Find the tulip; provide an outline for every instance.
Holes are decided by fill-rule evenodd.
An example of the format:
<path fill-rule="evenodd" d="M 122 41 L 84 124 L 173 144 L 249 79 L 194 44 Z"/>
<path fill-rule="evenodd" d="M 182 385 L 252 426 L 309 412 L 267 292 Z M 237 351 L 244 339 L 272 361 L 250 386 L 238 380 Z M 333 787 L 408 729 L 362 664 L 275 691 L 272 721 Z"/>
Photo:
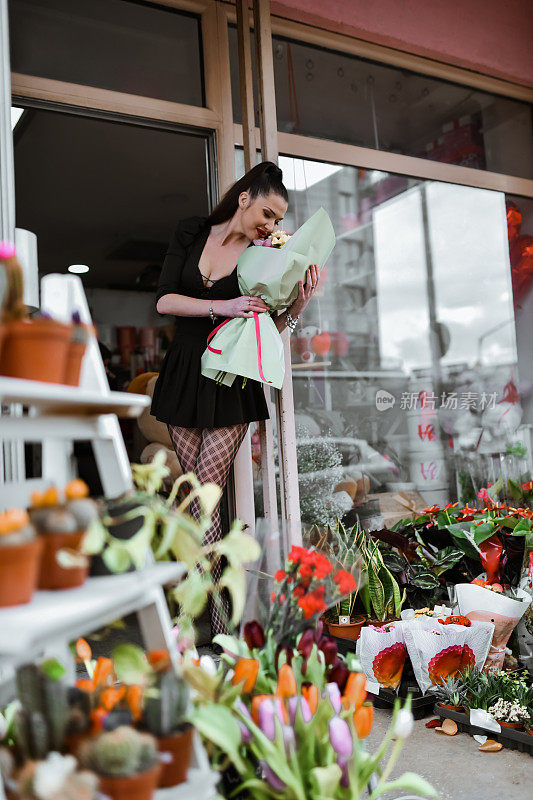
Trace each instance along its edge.
<path fill-rule="evenodd" d="M 295 696 L 289 698 L 289 712 L 291 724 L 294 724 L 298 707 L 300 707 L 301 715 L 304 722 L 308 723 L 311 719 L 313 715 L 306 700 L 303 696 Z"/>
<path fill-rule="evenodd" d="M 288 664 L 283 664 L 279 670 L 278 675 L 278 681 L 276 691 L 276 696 L 282 698 L 288 698 L 297 695 L 297 688 L 296 679 L 293 670 Z"/>
<path fill-rule="evenodd" d="M 394 726 L 394 730 L 393 733 L 394 737 L 404 739 L 410 735 L 414 726 L 414 719 L 412 713 L 407 709 L 401 709 L 398 713 Z"/>
<path fill-rule="evenodd" d="M 205 654 L 200 656 L 200 668 L 210 676 L 214 677 L 217 673 L 217 666 L 213 658 L 209 655 Z"/>
<path fill-rule="evenodd" d="M 367 737 L 371 731 L 373 720 L 373 714 L 374 712 L 373 705 L 369 703 L 365 703 L 356 710 L 353 717 L 354 726 L 356 730 L 359 739 L 363 739 Z"/>
<path fill-rule="evenodd" d="M 341 707 L 341 697 L 340 690 L 337 684 L 333 682 L 326 684 L 325 690 L 323 696 L 329 700 L 336 714 L 340 713 Z"/>
<path fill-rule="evenodd" d="M 302 694 L 306 701 L 313 715 L 316 711 L 318 706 L 319 694 L 318 688 L 315 684 L 310 684 L 302 687 Z"/>
<path fill-rule="evenodd" d="M 331 638 L 327 636 L 323 636 L 319 641 L 318 646 L 324 655 L 325 664 L 328 666 L 332 666 L 335 662 L 338 653 L 336 644 Z"/>
<path fill-rule="evenodd" d="M 354 707 L 357 708 L 361 706 L 366 698 L 366 676 L 362 673 L 350 673 L 346 684 L 342 701 L 344 708 Z"/>
<path fill-rule="evenodd" d="M 348 723 L 340 717 L 334 715 L 329 722 L 329 734 L 330 742 L 337 755 L 345 761 L 353 754 L 353 742 L 351 732 Z"/>
<path fill-rule="evenodd" d="M 286 755 L 289 756 L 289 753 L 296 750 L 296 741 L 295 734 L 293 728 L 289 725 L 283 725 L 282 729 L 283 739 Z"/>
<path fill-rule="evenodd" d="M 255 659 L 247 659 L 241 658 L 237 663 L 234 670 L 234 674 L 232 678 L 232 684 L 236 686 L 242 683 L 242 691 L 245 693 L 249 693 L 252 691 L 256 681 L 259 669 L 259 661 Z"/>
<path fill-rule="evenodd" d="M 267 698 L 258 706 L 258 714 L 259 726 L 264 734 L 273 742 L 276 730 L 275 719 L 277 717 L 280 722 L 284 723 L 284 711 L 282 702 L 278 699 L 274 700 Z"/>
<path fill-rule="evenodd" d="M 337 684 L 341 692 L 343 691 L 349 676 L 350 672 L 344 662 L 339 659 L 331 666 L 328 676 L 328 680 Z"/>
<path fill-rule="evenodd" d="M 250 649 L 257 648 L 262 648 L 265 644 L 265 635 L 262 626 L 255 620 L 245 623 L 244 630 L 244 636 L 246 643 Z"/>
<path fill-rule="evenodd" d="M 286 785 L 274 772 L 265 760 L 260 760 L 260 765 L 262 769 L 264 776 L 269 785 L 275 790 L 279 791 L 283 791 L 286 789 Z"/>
<path fill-rule="evenodd" d="M 315 642 L 315 631 L 311 628 L 307 628 L 300 637 L 297 648 L 299 653 L 307 660 L 311 653 L 313 646 Z"/>

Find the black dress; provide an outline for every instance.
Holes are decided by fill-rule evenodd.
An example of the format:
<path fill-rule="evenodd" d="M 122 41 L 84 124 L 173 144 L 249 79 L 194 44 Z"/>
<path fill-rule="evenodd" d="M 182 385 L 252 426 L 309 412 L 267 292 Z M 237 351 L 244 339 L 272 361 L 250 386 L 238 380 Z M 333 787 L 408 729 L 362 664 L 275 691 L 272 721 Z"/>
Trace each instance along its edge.
<path fill-rule="evenodd" d="M 201 375 L 201 358 L 206 346 L 206 339 L 214 327 L 209 317 L 179 317 L 175 318 L 175 333 L 163 363 L 154 389 L 151 412 L 159 421 L 184 428 L 215 428 L 268 419 L 269 415 L 262 384 L 249 378 L 243 389 L 241 380 L 237 377 L 230 388 Z M 210 287 L 205 287 L 198 267 L 200 258 L 210 231 L 206 217 L 193 217 L 181 221 L 176 228 L 163 264 L 155 302 L 167 294 L 176 293 L 195 298 L 214 300 L 230 299 L 240 296 L 236 267 L 231 274 L 217 281 Z"/>

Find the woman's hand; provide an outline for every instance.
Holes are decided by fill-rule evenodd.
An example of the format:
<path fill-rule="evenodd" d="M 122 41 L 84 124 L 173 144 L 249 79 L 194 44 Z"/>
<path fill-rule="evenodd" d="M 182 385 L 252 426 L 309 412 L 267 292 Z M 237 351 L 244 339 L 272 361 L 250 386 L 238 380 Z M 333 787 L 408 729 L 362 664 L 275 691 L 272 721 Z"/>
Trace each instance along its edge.
<path fill-rule="evenodd" d="M 268 306 L 260 297 L 242 296 L 229 300 L 213 302 L 213 312 L 219 316 L 230 317 L 241 317 L 248 318 L 252 317 L 254 312 L 263 313 L 269 310 Z"/>
<path fill-rule="evenodd" d="M 301 315 L 301 314 L 308 304 L 318 285 L 319 279 L 319 271 L 317 265 L 310 265 L 306 273 L 305 286 L 303 281 L 299 281 L 299 291 L 298 296 L 290 308 L 289 311 L 292 317 L 295 318 Z"/>

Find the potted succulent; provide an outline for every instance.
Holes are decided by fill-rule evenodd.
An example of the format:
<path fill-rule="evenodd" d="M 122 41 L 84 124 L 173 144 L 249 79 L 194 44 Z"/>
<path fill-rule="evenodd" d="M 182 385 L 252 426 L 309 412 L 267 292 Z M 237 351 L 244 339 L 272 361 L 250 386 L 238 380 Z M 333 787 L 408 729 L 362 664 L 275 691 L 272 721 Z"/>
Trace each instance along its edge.
<path fill-rule="evenodd" d="M 442 709 L 457 711 L 462 711 L 463 707 L 463 698 L 464 688 L 463 684 L 459 678 L 452 676 L 442 680 L 437 687 L 437 692 L 438 704 Z"/>
<path fill-rule="evenodd" d="M 104 733 L 97 737 L 84 743 L 78 751 L 80 763 L 98 775 L 101 793 L 108 796 L 113 800 L 150 800 L 157 785 L 160 772 L 156 741 L 150 734 L 140 732 L 129 726 L 121 726 L 113 731 Z"/>
<path fill-rule="evenodd" d="M 522 730 L 524 722 L 529 721 L 529 714 L 528 709 L 516 700 L 512 701 L 499 698 L 496 702 L 487 709 L 489 714 L 499 723 L 501 727 L 512 728 L 516 730 Z"/>
<path fill-rule="evenodd" d="M 45 759 L 49 752 L 62 750 L 70 711 L 68 703 L 68 685 L 62 680 L 66 671 L 55 659 L 44 661 L 41 665 L 27 664 L 18 668 L 16 674 L 17 697 L 20 705 L 14 717 L 14 737 L 17 753 L 21 761 Z"/>
<path fill-rule="evenodd" d="M 0 607 L 24 604 L 30 601 L 37 585 L 43 544 L 40 538 L 36 536 L 35 530 L 29 519 L 27 512 L 19 509 L 11 509 L 0 514 Z"/>
<path fill-rule="evenodd" d="M 2 342 L 0 364 L 0 374 L 10 377 L 37 380 L 47 382 L 62 383 L 64 379 L 67 352 L 71 335 L 71 326 L 59 322 L 44 314 L 30 319 L 23 301 L 23 273 L 13 245 L 3 242 L 0 246 L 0 263 L 5 267 L 6 285 L 1 315 L 0 336 Z"/>
<path fill-rule="evenodd" d="M 45 759 L 40 761 L 29 761 L 16 773 L 16 779 L 8 777 L 6 781 L 8 789 L 14 788 L 15 796 L 21 800 L 48 800 L 52 797 L 56 800 L 94 800 L 98 794 L 98 779 L 95 774 L 86 770 L 78 772 L 76 759 L 70 755 L 62 755 L 56 752 L 50 752 Z"/>
<path fill-rule="evenodd" d="M 141 725 L 156 738 L 158 749 L 161 755 L 162 768 L 158 785 L 162 788 L 174 786 L 186 780 L 193 749 L 193 726 L 184 718 L 188 710 L 189 696 L 188 687 L 184 680 L 177 674 L 169 663 L 165 662 L 166 669 L 156 672 L 155 683 L 146 694 Z"/>
<path fill-rule="evenodd" d="M 39 588 L 50 590 L 73 588 L 82 585 L 87 577 L 89 566 L 88 558 L 80 553 L 80 547 L 86 531 L 92 521 L 98 517 L 98 509 L 96 503 L 88 497 L 89 489 L 83 481 L 76 479 L 67 484 L 64 491 L 64 503 L 60 503 L 58 490 L 53 486 L 43 492 L 33 492 L 32 497 L 32 504 L 29 511 L 31 519 L 43 540 L 44 548 L 39 579 Z"/>

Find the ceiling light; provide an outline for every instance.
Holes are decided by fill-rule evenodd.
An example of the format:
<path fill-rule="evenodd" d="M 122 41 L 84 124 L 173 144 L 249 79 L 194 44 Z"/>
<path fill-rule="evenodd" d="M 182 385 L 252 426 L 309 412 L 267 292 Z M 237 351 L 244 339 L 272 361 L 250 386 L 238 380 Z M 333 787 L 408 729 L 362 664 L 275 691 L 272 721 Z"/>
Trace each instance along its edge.
<path fill-rule="evenodd" d="M 79 264 L 73 264 L 68 267 L 68 271 L 72 273 L 79 274 L 87 273 L 89 271 L 89 267 L 87 265 Z"/>

